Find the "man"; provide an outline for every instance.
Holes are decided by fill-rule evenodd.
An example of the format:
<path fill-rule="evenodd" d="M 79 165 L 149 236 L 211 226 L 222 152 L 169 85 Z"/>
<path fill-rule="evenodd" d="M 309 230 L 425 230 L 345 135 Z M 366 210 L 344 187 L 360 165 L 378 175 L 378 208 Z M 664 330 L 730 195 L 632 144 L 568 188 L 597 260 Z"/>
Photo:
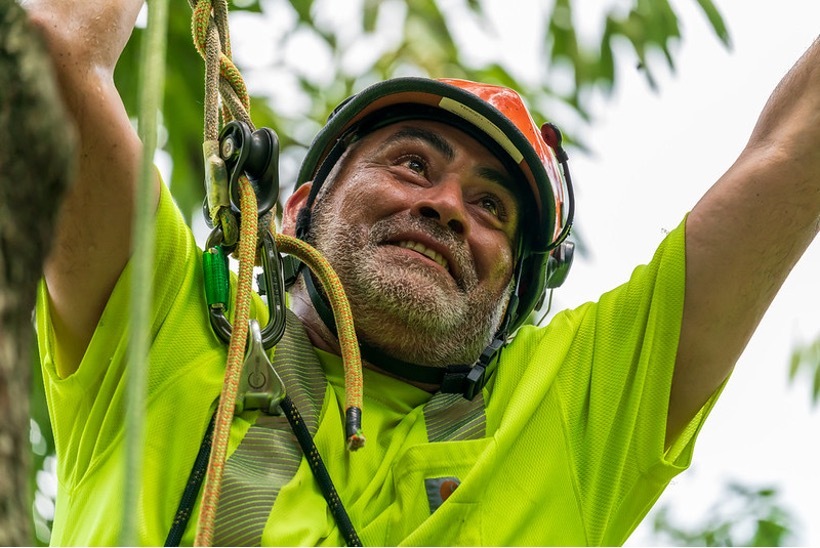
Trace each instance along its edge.
<path fill-rule="evenodd" d="M 695 436 L 734 363 L 782 281 L 819 230 L 820 205 L 820 45 L 816 42 L 772 96 L 743 154 L 627 284 L 578 309 L 559 314 L 547 328 L 522 327 L 512 342 L 498 349 L 536 303 L 547 280 L 547 253 L 559 249 L 563 237 L 560 151 L 555 133 L 515 121 L 516 97 L 505 104 L 481 95 L 488 87 L 457 82 L 397 81 L 370 88 L 341 108 L 311 148 L 285 212 L 283 231 L 309 239 L 327 256 L 345 283 L 368 361 L 364 379 L 366 448 L 351 455 L 342 450 L 342 374 L 332 322 L 322 317 L 322 298 L 304 275 L 292 290 L 288 335 L 277 348 L 273 361 L 305 420 L 354 526 L 364 544 L 617 544 L 623 542 L 673 476 L 688 465 Z M 111 517 L 121 516 L 123 395 L 130 200 L 139 148 L 110 77 L 141 3 L 122 1 L 30 7 L 32 15 L 49 40 L 68 105 L 75 114 L 82 138 L 80 176 L 62 211 L 61 226 L 39 298 L 38 326 L 58 458 L 60 491 L 53 537 L 59 544 L 112 544 L 117 538 Z M 225 350 L 207 323 L 198 251 L 165 189 L 157 182 L 157 247 L 144 477 L 137 512 L 141 543 L 159 544 L 169 529 L 220 390 Z M 235 417 L 214 539 L 219 544 L 341 544 L 344 539 L 284 419 L 250 412 Z M 192 542 L 193 519 L 181 542 Z M 334 150 L 338 136 L 347 147 Z"/>

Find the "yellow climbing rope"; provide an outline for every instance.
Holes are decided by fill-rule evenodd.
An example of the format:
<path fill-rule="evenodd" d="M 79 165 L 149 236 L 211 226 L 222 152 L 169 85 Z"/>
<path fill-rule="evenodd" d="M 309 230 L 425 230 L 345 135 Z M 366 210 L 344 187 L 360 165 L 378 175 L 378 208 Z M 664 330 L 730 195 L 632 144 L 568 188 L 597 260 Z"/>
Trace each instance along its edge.
<path fill-rule="evenodd" d="M 199 546 L 210 546 L 213 539 L 215 519 L 230 432 L 248 335 L 248 323 L 252 289 L 253 268 L 257 254 L 259 233 L 256 194 L 247 178 L 243 175 L 238 178 L 241 222 L 237 230 L 238 222 L 230 206 L 230 195 L 227 188 L 208 189 L 208 208 L 212 223 L 221 230 L 223 242 L 230 246 L 238 240 L 239 267 L 233 325 L 228 351 L 225 376 L 216 416 L 211 452 L 204 485 L 195 544 Z M 196 48 L 206 63 L 204 152 L 207 171 L 213 168 L 212 160 L 219 152 L 218 140 L 220 111 L 218 104 L 221 96 L 223 106 L 221 114 L 224 123 L 236 118 L 254 128 L 248 113 L 250 102 L 246 87 L 240 73 L 231 60 L 226 0 L 188 0 L 193 9 L 192 32 Z M 346 432 L 347 447 L 352 451 L 362 447 L 365 440 L 361 430 L 362 388 L 361 359 L 350 307 L 338 277 L 321 254 L 305 242 L 277 233 L 274 238 L 279 249 L 300 259 L 318 276 L 329 297 L 337 326 L 345 372 L 345 416 L 353 411 L 353 427 Z M 209 186 L 213 182 L 209 173 Z"/>
<path fill-rule="evenodd" d="M 239 240 L 239 267 L 234 322 L 227 358 L 225 375 L 215 422 L 211 451 L 204 486 L 199 518 L 199 524 L 195 544 L 199 546 L 211 546 L 213 537 L 215 518 L 234 410 L 242 368 L 248 332 L 248 323 L 251 297 L 254 260 L 256 249 L 257 220 L 256 213 L 256 197 L 247 179 L 244 175 L 240 180 L 240 208 L 243 219 L 241 226 Z"/>
<path fill-rule="evenodd" d="M 349 303 L 340 280 L 325 257 L 314 248 L 302 240 L 282 234 L 276 234 L 275 239 L 278 249 L 286 253 L 299 257 L 319 278 L 330 301 L 336 324 L 343 359 L 345 376 L 345 411 L 352 409 L 362 409 L 363 401 L 363 386 L 360 351 L 354 327 Z M 347 446 L 351 451 L 361 448 L 366 441 L 360 427 L 357 431 L 347 433 Z"/>

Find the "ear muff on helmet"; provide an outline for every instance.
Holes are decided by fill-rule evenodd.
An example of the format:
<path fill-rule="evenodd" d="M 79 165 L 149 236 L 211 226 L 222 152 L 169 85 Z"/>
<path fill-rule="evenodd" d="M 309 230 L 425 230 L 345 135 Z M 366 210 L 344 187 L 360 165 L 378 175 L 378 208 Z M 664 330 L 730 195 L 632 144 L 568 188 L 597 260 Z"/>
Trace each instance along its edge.
<path fill-rule="evenodd" d="M 566 241 L 560 244 L 550 255 L 547 262 L 546 285 L 546 289 L 554 289 L 561 286 L 567 278 L 573 261 L 575 245 L 574 242 Z M 540 309 L 542 302 L 537 305 Z M 542 295 L 541 301 L 544 300 Z"/>

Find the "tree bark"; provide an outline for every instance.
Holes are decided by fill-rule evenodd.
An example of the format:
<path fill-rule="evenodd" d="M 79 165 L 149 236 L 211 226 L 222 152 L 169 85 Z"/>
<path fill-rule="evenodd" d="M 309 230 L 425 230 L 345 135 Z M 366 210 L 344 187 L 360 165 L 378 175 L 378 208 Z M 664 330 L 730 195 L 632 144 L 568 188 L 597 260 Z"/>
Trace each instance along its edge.
<path fill-rule="evenodd" d="M 52 67 L 41 39 L 29 24 L 25 12 L 14 0 L 0 0 L 0 173 L 0 415 L 3 419 L 0 423 L 0 545 L 33 545 L 30 492 L 28 485 L 31 454 L 29 439 L 30 348 L 33 331 L 32 316 L 36 285 L 42 274 L 42 264 L 49 247 L 59 202 L 71 178 L 75 137 L 74 126 L 65 111 L 56 85 Z"/>

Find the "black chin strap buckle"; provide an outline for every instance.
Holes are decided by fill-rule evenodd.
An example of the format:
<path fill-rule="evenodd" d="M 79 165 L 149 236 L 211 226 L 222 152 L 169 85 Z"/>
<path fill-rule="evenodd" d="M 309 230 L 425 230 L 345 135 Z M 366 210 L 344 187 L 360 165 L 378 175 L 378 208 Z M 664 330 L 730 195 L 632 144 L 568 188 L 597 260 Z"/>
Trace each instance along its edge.
<path fill-rule="evenodd" d="M 479 363 L 473 366 L 467 375 L 465 380 L 463 396 L 468 400 L 472 401 L 485 384 L 486 370 L 485 366 Z"/>
<path fill-rule="evenodd" d="M 445 371 L 440 390 L 444 393 L 461 393 L 468 400 L 472 401 L 483 388 L 487 380 L 486 373 L 490 363 L 506 343 L 506 337 L 496 336 L 493 340 L 483 351 L 476 363 L 471 367 L 458 366 L 454 367 L 448 367 Z"/>

